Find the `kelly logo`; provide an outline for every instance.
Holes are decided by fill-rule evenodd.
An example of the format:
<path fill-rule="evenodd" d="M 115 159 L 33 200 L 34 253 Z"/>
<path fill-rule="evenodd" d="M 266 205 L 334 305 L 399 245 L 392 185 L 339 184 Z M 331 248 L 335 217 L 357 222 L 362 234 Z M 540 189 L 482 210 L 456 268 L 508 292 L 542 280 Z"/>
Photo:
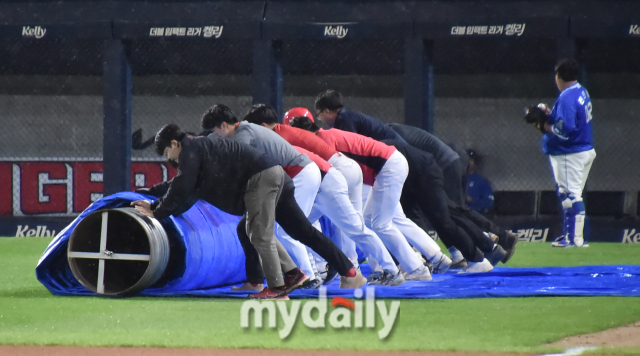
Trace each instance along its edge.
<path fill-rule="evenodd" d="M 629 34 L 632 35 L 640 35 L 640 25 L 636 25 L 638 24 L 634 25 L 630 25 Z"/>
<path fill-rule="evenodd" d="M 341 25 L 337 26 L 327 25 L 325 28 L 324 32 L 324 36 L 329 37 L 336 37 L 340 39 L 345 37 L 348 33 L 348 29 Z"/>
<path fill-rule="evenodd" d="M 55 230 L 48 230 L 46 225 L 39 225 L 35 228 L 29 229 L 29 225 L 18 225 L 17 230 L 15 236 L 18 237 L 49 237 L 57 235 Z"/>
<path fill-rule="evenodd" d="M 300 316 L 303 324 L 310 329 L 322 329 L 326 327 L 327 313 L 329 323 L 334 329 L 349 328 L 375 328 L 376 318 L 376 310 L 381 318 L 384 326 L 378 331 L 379 339 L 385 339 L 389 335 L 395 323 L 399 311 L 400 301 L 391 301 L 388 309 L 385 301 L 375 301 L 374 287 L 366 287 L 366 300 L 362 300 L 363 292 L 360 288 L 354 291 L 355 301 L 342 297 L 332 297 L 331 304 L 334 310 L 328 311 L 328 303 L 326 295 L 326 288 L 320 287 L 318 300 L 310 300 L 303 303 L 299 300 L 289 301 L 262 301 L 250 300 L 243 303 L 241 309 L 241 327 L 246 329 L 250 327 L 249 321 L 251 311 L 255 312 L 253 325 L 257 328 L 263 328 L 263 311 L 267 312 L 268 327 L 273 329 L 278 328 L 276 310 L 279 312 L 284 324 L 279 331 L 280 340 L 288 337 Z"/>
<path fill-rule="evenodd" d="M 636 229 L 625 229 L 623 233 L 623 236 L 622 243 L 640 243 L 640 233 L 636 233 Z"/>
<path fill-rule="evenodd" d="M 25 37 L 34 37 L 38 39 L 42 38 L 45 34 L 47 29 L 40 26 L 31 27 L 29 26 L 23 26 L 22 31 L 22 36 Z"/>

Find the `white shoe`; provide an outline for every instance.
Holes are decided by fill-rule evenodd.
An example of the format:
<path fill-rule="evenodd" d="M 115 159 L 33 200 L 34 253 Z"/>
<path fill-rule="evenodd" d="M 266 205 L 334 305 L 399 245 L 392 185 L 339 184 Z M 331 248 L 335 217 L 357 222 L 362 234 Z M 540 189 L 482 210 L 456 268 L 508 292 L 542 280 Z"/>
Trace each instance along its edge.
<path fill-rule="evenodd" d="M 413 248 L 413 249 L 417 256 L 424 265 L 426 262 L 426 261 L 421 252 L 414 247 Z"/>
<path fill-rule="evenodd" d="M 452 260 L 447 256 L 443 254 L 442 254 L 439 260 L 432 261 L 433 269 L 433 274 L 443 274 L 450 268 L 452 264 Z"/>
<path fill-rule="evenodd" d="M 459 273 L 474 273 L 487 272 L 492 270 L 493 269 L 493 265 L 485 258 L 482 262 L 469 262 L 467 268 L 466 268 Z"/>
<path fill-rule="evenodd" d="M 406 273 L 405 278 L 405 280 L 432 280 L 432 278 L 431 274 L 428 269 L 424 266 L 420 266 L 419 268 L 414 271 L 410 273 Z"/>

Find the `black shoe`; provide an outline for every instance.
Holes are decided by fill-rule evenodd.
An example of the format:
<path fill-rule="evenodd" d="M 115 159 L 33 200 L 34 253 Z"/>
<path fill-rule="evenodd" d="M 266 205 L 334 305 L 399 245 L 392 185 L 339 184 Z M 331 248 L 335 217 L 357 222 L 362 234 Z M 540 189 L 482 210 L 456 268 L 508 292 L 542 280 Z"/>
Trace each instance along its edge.
<path fill-rule="evenodd" d="M 463 269 L 467 267 L 468 265 L 467 260 L 463 258 L 461 260 L 453 262 L 449 269 Z"/>
<path fill-rule="evenodd" d="M 499 262 L 503 260 L 507 254 L 507 252 L 499 245 L 495 245 L 494 249 L 490 252 L 485 254 L 485 258 L 490 262 L 492 266 L 496 266 Z"/>
<path fill-rule="evenodd" d="M 507 231 L 506 232 L 506 238 L 498 244 L 506 251 L 506 255 L 502 258 L 501 262 L 503 263 L 507 263 L 514 253 L 518 239 L 517 235 L 511 232 Z"/>
<path fill-rule="evenodd" d="M 338 277 L 339 274 L 338 271 L 333 268 L 329 265 L 328 266 L 327 273 L 325 278 L 322 284 L 324 285 L 328 285 L 329 284 Z"/>
<path fill-rule="evenodd" d="M 302 284 L 299 288 L 300 289 L 318 289 L 322 285 L 322 281 L 320 279 L 316 278 L 317 279 L 309 280 L 308 280 Z"/>

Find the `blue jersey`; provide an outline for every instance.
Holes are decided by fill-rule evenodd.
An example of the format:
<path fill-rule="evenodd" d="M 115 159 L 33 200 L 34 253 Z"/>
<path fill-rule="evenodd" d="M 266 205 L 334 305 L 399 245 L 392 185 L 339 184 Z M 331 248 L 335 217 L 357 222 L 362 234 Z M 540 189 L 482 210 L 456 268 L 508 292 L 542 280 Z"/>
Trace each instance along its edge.
<path fill-rule="evenodd" d="M 494 202 L 493 190 L 488 180 L 479 174 L 474 173 L 467 176 L 467 181 L 466 194 L 473 199 L 467 202 L 468 207 L 479 212 L 484 212 L 493 206 Z"/>
<path fill-rule="evenodd" d="M 592 103 L 588 93 L 579 83 L 575 83 L 561 92 L 553 107 L 549 117 L 548 122 L 552 127 L 553 133 L 545 133 L 542 139 L 543 149 L 543 153 L 550 155 L 559 155 L 586 151 L 593 148 L 592 129 L 591 123 L 592 117 Z"/>

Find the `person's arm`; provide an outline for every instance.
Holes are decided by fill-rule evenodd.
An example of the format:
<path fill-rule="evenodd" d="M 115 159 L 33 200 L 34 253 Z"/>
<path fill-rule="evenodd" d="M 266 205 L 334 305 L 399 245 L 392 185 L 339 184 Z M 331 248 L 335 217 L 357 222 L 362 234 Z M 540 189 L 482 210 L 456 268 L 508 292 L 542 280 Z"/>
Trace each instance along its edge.
<path fill-rule="evenodd" d="M 258 148 L 254 137 L 252 131 L 248 129 L 244 129 L 239 126 L 240 127 L 236 128 L 236 132 L 233 139 L 237 142 L 243 143 L 251 146 L 255 148 Z"/>
<path fill-rule="evenodd" d="M 545 130 L 553 134 L 562 140 L 568 140 L 570 134 L 576 129 L 576 110 L 575 105 L 568 105 L 565 101 L 559 100 L 556 105 L 556 106 L 549 117 L 549 121 L 545 125 Z"/>
<path fill-rule="evenodd" d="M 142 188 L 136 189 L 136 193 L 146 194 L 147 195 L 151 195 L 159 198 L 164 196 L 168 190 L 171 183 L 172 179 L 171 180 L 162 182 L 157 184 L 156 184 L 150 188 Z"/>
<path fill-rule="evenodd" d="M 346 131 L 357 133 L 357 129 L 354 118 L 350 115 L 343 115 L 338 117 L 337 117 L 335 122 L 334 124 L 334 128 L 341 130 Z"/>
<path fill-rule="evenodd" d="M 158 219 L 162 219 L 187 210 L 198 200 L 193 198 L 196 196 L 196 187 L 200 166 L 200 155 L 196 152 L 187 152 L 183 151 L 179 158 L 179 166 L 177 175 L 172 180 L 165 196 L 157 201 L 159 202 L 153 211 L 153 216 Z"/>

